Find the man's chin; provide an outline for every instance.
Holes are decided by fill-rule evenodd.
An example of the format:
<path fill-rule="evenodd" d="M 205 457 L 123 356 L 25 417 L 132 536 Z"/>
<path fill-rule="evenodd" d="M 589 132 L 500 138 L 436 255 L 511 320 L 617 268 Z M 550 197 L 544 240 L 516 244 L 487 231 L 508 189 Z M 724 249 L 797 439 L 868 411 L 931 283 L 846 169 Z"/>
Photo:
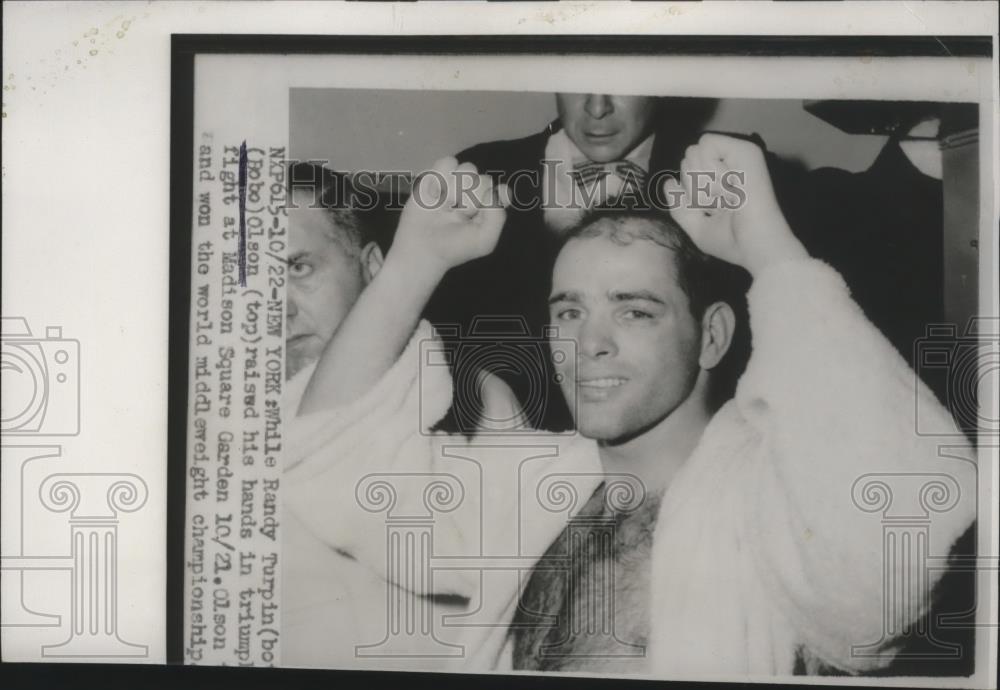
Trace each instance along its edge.
<path fill-rule="evenodd" d="M 587 416 L 581 416 L 576 423 L 576 428 L 577 432 L 586 438 L 601 442 L 611 442 L 623 435 L 624 432 L 620 424 L 615 420 L 606 418 L 587 418 Z"/>
<path fill-rule="evenodd" d="M 662 417 L 645 421 L 632 412 L 628 406 L 594 406 L 598 409 L 588 409 L 587 403 L 581 403 L 577 410 L 575 427 L 577 432 L 584 437 L 598 442 L 603 445 L 612 446 L 627 442 L 643 434 L 661 421 Z"/>
<path fill-rule="evenodd" d="M 580 142 L 576 142 L 578 147 L 591 161 L 599 163 L 606 163 L 622 159 L 629 151 L 625 149 L 624 140 L 617 138 L 605 138 L 589 137 L 582 134 Z"/>
<path fill-rule="evenodd" d="M 609 145 L 607 146 L 601 145 L 587 147 L 588 149 L 585 153 L 588 159 L 596 163 L 606 163 L 620 160 L 624 157 L 620 152 L 620 147 Z"/>

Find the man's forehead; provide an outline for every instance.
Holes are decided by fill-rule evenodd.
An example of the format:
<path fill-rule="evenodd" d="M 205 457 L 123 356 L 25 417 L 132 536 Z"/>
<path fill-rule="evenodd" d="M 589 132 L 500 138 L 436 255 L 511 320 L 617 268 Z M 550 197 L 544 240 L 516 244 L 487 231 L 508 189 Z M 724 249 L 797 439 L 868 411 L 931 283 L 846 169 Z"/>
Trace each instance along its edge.
<path fill-rule="evenodd" d="M 301 241 L 307 241 L 313 238 L 320 239 L 328 235 L 332 237 L 337 228 L 328 213 L 322 209 L 301 206 L 291 208 L 287 211 L 289 230 L 292 236 L 297 238 Z"/>
<path fill-rule="evenodd" d="M 603 232 L 597 235 L 576 237 L 566 243 L 555 264 L 552 285 L 552 295 L 561 292 L 609 296 L 618 293 L 661 292 L 673 290 L 677 285 L 677 272 L 674 252 L 670 247 L 642 236 L 620 236 Z"/>
<path fill-rule="evenodd" d="M 306 229 L 324 229 L 328 227 L 340 231 L 333 214 L 329 209 L 322 205 L 310 191 L 296 189 L 292 195 L 287 211 L 290 222 Z"/>
<path fill-rule="evenodd" d="M 289 253 L 302 252 L 321 252 L 337 250 L 345 254 L 352 254 L 348 232 L 339 226 L 332 215 L 324 208 L 298 207 L 289 209 L 288 214 L 289 236 Z"/>
<path fill-rule="evenodd" d="M 617 254 L 608 249 L 607 245 L 625 250 L 618 253 L 618 262 L 634 262 L 630 255 L 651 253 L 659 258 L 664 257 L 669 258 L 665 263 L 672 268 L 675 264 L 674 258 L 676 251 L 672 244 L 673 237 L 653 219 L 642 217 L 624 217 L 599 218 L 576 235 L 567 241 L 560 252 L 560 258 L 566 251 L 590 255 L 606 253 L 610 256 Z M 580 252 L 579 243 L 595 243 L 586 246 L 584 251 Z"/>

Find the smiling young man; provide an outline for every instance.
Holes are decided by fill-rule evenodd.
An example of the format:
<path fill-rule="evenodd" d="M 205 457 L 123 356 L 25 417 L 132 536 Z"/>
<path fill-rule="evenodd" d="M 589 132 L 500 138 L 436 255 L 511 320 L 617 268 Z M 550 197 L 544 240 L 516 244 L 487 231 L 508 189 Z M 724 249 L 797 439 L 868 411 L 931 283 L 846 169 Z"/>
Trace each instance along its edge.
<path fill-rule="evenodd" d="M 392 584 L 399 573 L 386 561 L 385 518 L 362 505 L 361 482 L 371 473 L 401 481 L 391 496 L 411 513 L 421 496 L 404 488 L 413 476 L 461 479 L 461 504 L 435 516 L 432 556 L 450 556 L 438 570 L 428 562 L 410 563 L 427 593 L 459 594 L 479 603 L 462 645 L 467 668 L 640 672 L 666 676 L 787 674 L 824 665 L 855 674 L 882 668 L 892 660 L 895 641 L 884 630 L 904 631 L 925 612 L 930 600 L 917 588 L 887 593 L 882 586 L 910 571 L 914 564 L 885 560 L 882 520 L 857 503 L 857 483 L 870 475 L 948 477 L 950 508 L 933 516 L 930 538 L 941 553 L 969 526 L 975 515 L 975 466 L 938 456 L 937 440 L 915 434 L 910 410 L 931 408 L 943 428 L 954 428 L 949 416 L 851 300 L 842 280 L 829 266 L 810 258 L 779 211 L 761 149 L 745 141 L 707 134 L 686 155 L 680 171 L 744 171 L 748 203 L 738 210 L 707 210 L 682 203 L 670 220 L 641 212 L 598 214 L 579 225 L 562 247 L 552 275 L 550 320 L 577 342 L 577 356 L 559 364 L 562 388 L 572 403 L 578 435 L 473 439 L 425 433 L 415 421 L 444 410 L 451 393 L 446 367 L 426 367 L 418 341 L 433 338 L 427 323 L 418 324 L 420 308 L 449 268 L 492 251 L 506 216 L 498 203 L 469 204 L 452 185 L 429 175 L 421 184 L 421 198 L 443 200 L 433 211 L 411 203 L 404 212 L 392 253 L 325 349 L 289 431 L 289 453 L 311 477 L 293 488 L 296 502 L 314 507 L 308 526 L 331 548 L 347 549 Z M 746 271 L 753 283 L 747 295 L 754 349 L 733 397 L 722 405 L 718 385 L 744 315 L 719 272 L 722 261 Z M 439 162 L 437 172 L 475 173 L 452 159 Z M 479 201 L 507 196 L 483 178 Z M 855 648 L 881 640 L 879 654 L 858 655 Z M 633 500 L 621 502 L 621 482 L 631 482 Z M 689 201 L 691 190 L 669 182 L 669 189 Z M 358 483 L 345 482 L 346 467 L 357 473 Z M 430 618 L 429 637 L 441 632 Z"/>
<path fill-rule="evenodd" d="M 528 579 L 510 630 L 512 668 L 538 670 L 649 671 L 649 657 L 639 652 L 648 645 L 652 537 L 662 494 L 697 446 L 705 429 L 746 361 L 742 345 L 732 346 L 739 321 L 745 322 L 744 275 L 739 269 L 703 255 L 675 223 L 660 213 L 610 210 L 593 212 L 571 231 L 554 267 L 550 303 L 551 322 L 559 326 L 560 336 L 577 341 L 578 361 L 558 366 L 565 396 L 574 401 L 577 432 L 597 442 L 603 472 L 612 476 L 635 476 L 645 495 L 635 510 L 612 510 L 605 481 L 550 546 Z M 574 564 L 568 577 L 560 562 Z M 595 621 L 609 621 L 611 626 L 594 625 Z"/>
<path fill-rule="evenodd" d="M 737 327 L 737 311 L 742 318 L 745 284 L 743 271 L 702 255 L 681 229 L 666 216 L 653 211 L 599 210 L 589 215 L 570 235 L 554 266 L 549 306 L 551 322 L 559 327 L 560 335 L 577 341 L 580 355 L 577 367 L 561 365 L 562 386 L 567 398 L 576 400 L 576 429 L 587 437 L 623 445 L 656 429 L 661 419 L 669 416 L 677 429 L 667 436 L 703 426 L 714 412 L 712 377 L 728 351 Z"/>
<path fill-rule="evenodd" d="M 645 194 L 648 180 L 669 171 L 678 171 L 685 147 L 695 141 L 713 103 L 709 100 L 593 93 L 554 93 L 557 117 L 541 131 L 524 138 L 478 144 L 456 154 L 457 161 L 470 163 L 510 189 L 511 203 L 496 247 L 490 254 L 469 261 L 448 271 L 431 297 L 425 313 L 434 326 L 457 325 L 467 334 L 479 316 L 494 316 L 520 320 L 526 333 L 542 339 L 548 316 L 545 304 L 553 261 L 566 232 L 588 211 L 623 195 L 629 198 Z M 529 367 L 517 368 L 498 366 L 499 375 L 511 386 L 535 427 L 553 430 L 572 428 L 572 417 L 553 379 L 550 361 L 541 357 Z M 458 337 L 446 337 L 455 368 L 464 367 Z M 538 383 L 528 369 L 543 369 L 543 404 L 539 404 Z"/>

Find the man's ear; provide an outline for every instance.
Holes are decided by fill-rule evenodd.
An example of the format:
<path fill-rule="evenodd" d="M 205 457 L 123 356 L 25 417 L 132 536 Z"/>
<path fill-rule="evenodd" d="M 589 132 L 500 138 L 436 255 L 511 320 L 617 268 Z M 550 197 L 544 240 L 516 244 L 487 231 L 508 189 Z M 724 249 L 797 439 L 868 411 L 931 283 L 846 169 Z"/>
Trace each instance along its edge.
<path fill-rule="evenodd" d="M 384 257 L 382 251 L 376 243 L 373 241 L 367 244 L 362 250 L 360 258 L 364 277 L 366 284 L 371 282 L 382 266 L 384 262 Z"/>
<path fill-rule="evenodd" d="M 728 350 L 732 342 L 736 324 L 736 319 L 733 309 L 726 302 L 716 302 L 707 308 L 702 318 L 702 340 L 699 364 L 702 369 L 710 370 L 717 366 Z"/>

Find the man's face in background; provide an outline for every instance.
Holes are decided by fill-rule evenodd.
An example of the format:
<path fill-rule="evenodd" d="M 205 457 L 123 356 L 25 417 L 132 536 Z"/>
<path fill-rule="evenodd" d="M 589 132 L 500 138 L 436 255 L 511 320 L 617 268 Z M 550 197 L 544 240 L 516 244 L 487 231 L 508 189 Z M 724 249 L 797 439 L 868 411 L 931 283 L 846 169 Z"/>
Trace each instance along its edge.
<path fill-rule="evenodd" d="M 297 192 L 294 196 L 294 207 L 288 210 L 289 230 L 286 340 L 286 377 L 291 377 L 305 366 L 318 358 L 340 324 L 358 298 L 366 283 L 362 260 L 362 249 L 354 246 L 350 234 L 337 227 L 332 215 L 324 209 L 311 207 L 312 195 Z"/>
<path fill-rule="evenodd" d="M 576 429 L 585 437 L 608 442 L 624 441 L 656 425 L 681 405 L 691 394 L 700 370 L 701 326 L 691 313 L 687 296 L 679 284 L 673 250 L 639 237 L 624 245 L 600 235 L 570 239 L 559 254 L 554 268 L 549 321 L 558 328 L 560 338 L 574 338 L 577 343 L 577 365 L 567 362 L 558 367 L 565 399 L 574 400 Z M 646 222 L 631 219 L 628 223 Z"/>
<path fill-rule="evenodd" d="M 574 143 L 590 160 L 602 163 L 621 159 L 647 137 L 652 130 L 656 102 L 653 97 L 639 96 L 618 96 L 594 94 L 561 94 L 556 94 L 558 114 L 566 133 Z"/>

